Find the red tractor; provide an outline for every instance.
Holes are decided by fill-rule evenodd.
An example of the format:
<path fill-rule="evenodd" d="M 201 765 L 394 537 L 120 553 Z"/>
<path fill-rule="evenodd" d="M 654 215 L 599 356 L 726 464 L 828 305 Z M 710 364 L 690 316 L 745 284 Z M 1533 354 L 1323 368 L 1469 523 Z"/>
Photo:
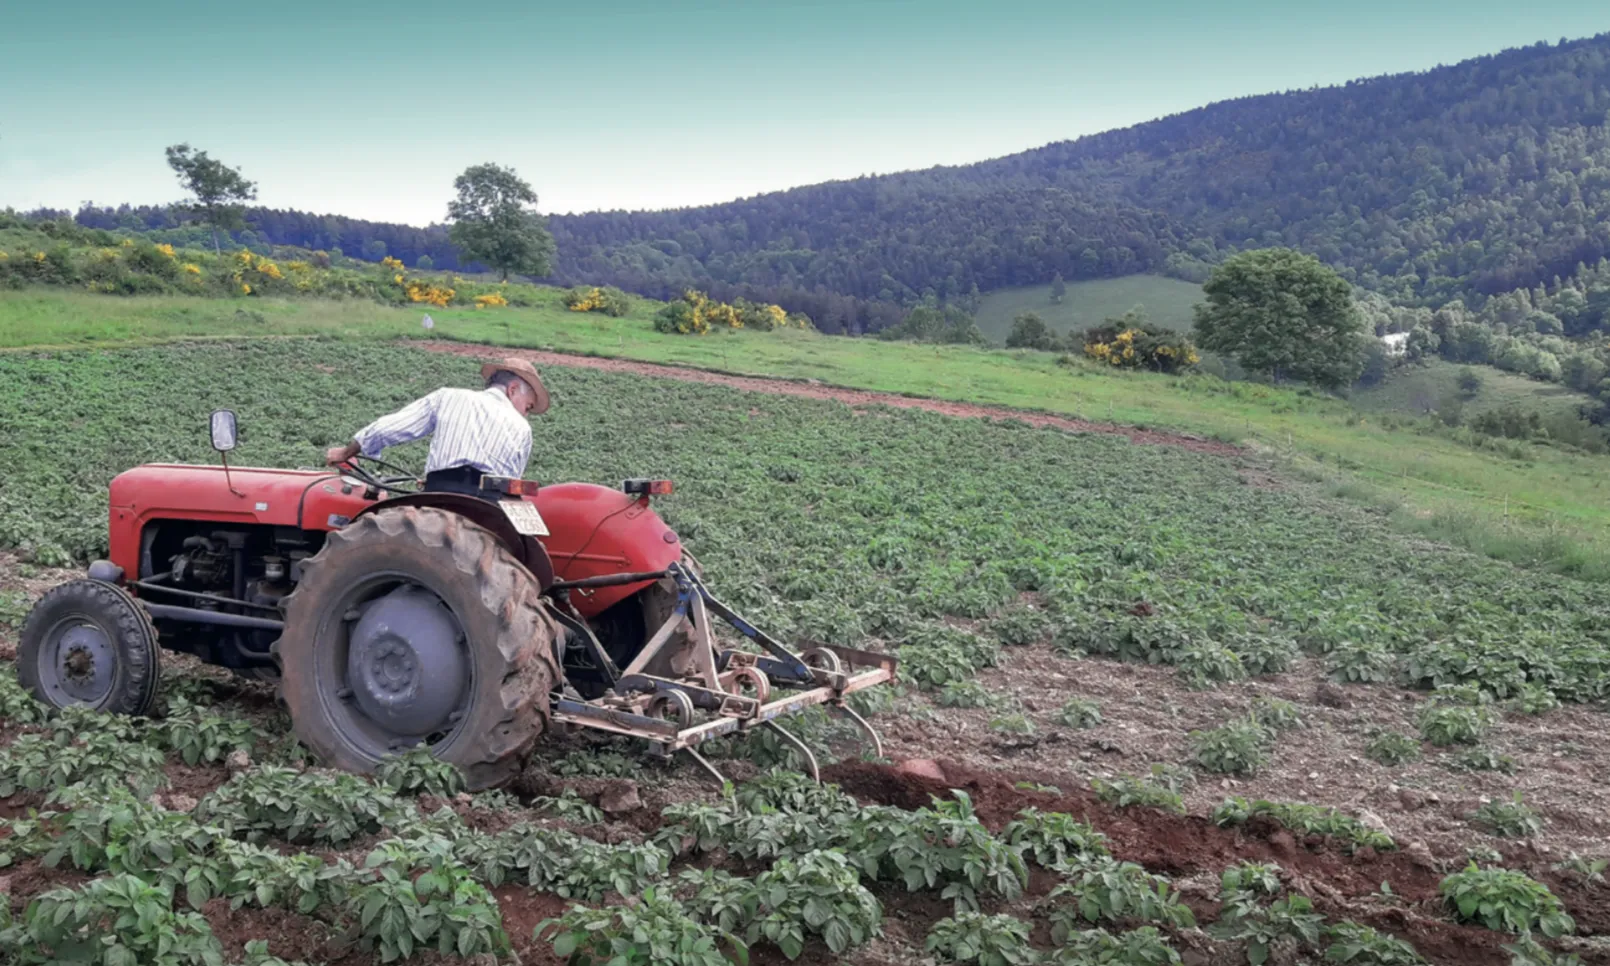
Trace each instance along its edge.
<path fill-rule="evenodd" d="M 387 756 L 422 744 L 461 769 L 474 789 L 511 779 L 540 735 L 555 722 L 643 738 L 662 756 L 684 750 L 720 778 L 695 747 L 707 739 L 760 727 L 775 729 L 800 750 L 814 775 L 814 757 L 773 719 L 811 705 L 831 705 L 858 723 L 877 747 L 877 734 L 843 702 L 846 694 L 893 679 L 895 662 L 887 656 L 840 647 L 812 647 L 798 654 L 749 624 L 709 593 L 696 563 L 649 504 L 652 496 L 672 492 L 669 481 L 629 480 L 617 488 L 581 483 L 551 485 L 489 477 L 481 483 L 486 496 L 417 491 L 417 479 L 380 460 L 317 471 L 229 467 L 227 453 L 236 447 L 236 416 L 224 409 L 212 414 L 212 441 L 223 466 L 145 464 L 118 475 L 110 485 L 110 553 L 82 578 L 52 589 L 34 606 L 22 630 L 17 667 L 20 680 L 41 702 L 137 715 L 148 713 L 157 698 L 159 648 L 184 651 L 243 675 L 277 682 L 298 738 L 328 765 L 366 773 Z M 711 617 L 728 623 L 747 647 L 721 646 Z"/>

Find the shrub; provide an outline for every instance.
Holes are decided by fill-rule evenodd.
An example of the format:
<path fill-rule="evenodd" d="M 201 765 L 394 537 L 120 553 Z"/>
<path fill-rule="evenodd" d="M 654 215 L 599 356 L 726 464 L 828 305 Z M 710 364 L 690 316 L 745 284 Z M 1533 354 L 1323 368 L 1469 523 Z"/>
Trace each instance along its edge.
<path fill-rule="evenodd" d="M 1165 878 L 1149 873 L 1139 865 L 1102 856 L 1088 858 L 1064 869 L 1065 881 L 1050 892 L 1045 901 L 1054 941 L 1060 944 L 1084 923 L 1137 921 L 1162 924 L 1181 928 L 1195 925 L 1194 916 Z"/>
<path fill-rule="evenodd" d="M 1420 966 L 1425 962 L 1409 943 L 1388 934 L 1380 933 L 1376 929 L 1348 920 L 1326 926 L 1324 935 L 1327 943 L 1324 954 L 1325 961 L 1356 966 Z"/>
<path fill-rule="evenodd" d="M 164 744 L 178 754 L 187 765 L 224 761 L 233 751 L 251 751 L 258 733 L 255 726 L 248 720 L 214 714 L 175 697 L 169 700 L 168 715 L 156 728 Z"/>
<path fill-rule="evenodd" d="M 1541 832 L 1543 828 L 1542 818 L 1522 801 L 1521 792 L 1515 791 L 1511 802 L 1487 802 L 1466 817 L 1495 836 L 1522 838 L 1533 836 Z"/>
<path fill-rule="evenodd" d="M 449 842 L 435 838 L 420 849 L 398 840 L 383 843 L 368 856 L 364 868 L 372 870 L 373 878 L 352 890 L 347 901 L 347 912 L 358 924 L 362 946 L 378 950 L 382 963 L 412 957 L 417 950 L 433 948 L 441 954 L 454 953 L 461 957 L 508 952 L 509 946 L 495 898 L 473 878 L 469 870 L 451 858 Z"/>
<path fill-rule="evenodd" d="M 1307 948 L 1317 945 L 1323 917 L 1314 913 L 1311 900 L 1301 895 L 1290 895 L 1263 905 L 1252 902 L 1227 902 L 1219 920 L 1208 931 L 1216 938 L 1244 943 L 1248 961 L 1253 966 L 1260 966 L 1269 960 L 1272 950 L 1282 947 Z"/>
<path fill-rule="evenodd" d="M 1085 334 L 1083 353 L 1091 359 L 1120 368 L 1147 369 L 1158 372 L 1173 373 L 1195 366 L 1201 359 L 1187 336 L 1146 323 L 1141 319 L 1127 315 L 1120 319 L 1109 319 L 1105 325 L 1088 330 Z"/>
<path fill-rule="evenodd" d="M 1305 727 L 1299 710 L 1296 705 L 1289 701 L 1260 694 L 1254 698 L 1249 717 L 1266 730 L 1272 732 L 1281 732 Z"/>
<path fill-rule="evenodd" d="M 675 334 L 706 334 L 714 328 L 740 329 L 745 327 L 747 319 L 765 329 L 793 327 L 811 328 L 810 320 L 801 315 L 790 315 L 777 306 L 756 306 L 748 303 L 728 304 L 716 301 L 700 291 L 687 290 L 680 299 L 668 303 L 656 316 L 654 323 L 656 331 Z"/>
<path fill-rule="evenodd" d="M 1143 926 L 1114 935 L 1101 928 L 1088 929 L 1070 932 L 1064 937 L 1062 946 L 1051 953 L 1045 961 L 1050 966 L 1178 966 L 1182 960 L 1155 926 Z"/>
<path fill-rule="evenodd" d="M 1329 673 L 1335 680 L 1346 683 L 1381 683 L 1391 681 L 1397 676 L 1395 657 L 1382 643 L 1344 641 L 1331 651 L 1332 662 Z"/>
<path fill-rule="evenodd" d="M 455 846 L 455 857 L 475 870 L 479 878 L 494 887 L 510 882 L 520 882 L 535 889 L 552 892 L 562 897 L 597 901 L 610 892 L 631 896 L 666 876 L 671 858 L 664 849 L 652 843 L 606 845 L 568 831 L 520 823 L 492 836 L 481 833 L 465 834 Z"/>
<path fill-rule="evenodd" d="M 1101 723 L 1102 717 L 1099 704 L 1093 700 L 1078 698 L 1071 698 L 1062 707 L 1058 713 L 1058 720 L 1066 726 L 1081 729 L 1093 727 Z"/>
<path fill-rule="evenodd" d="M 1434 700 L 1423 707 L 1418 717 L 1418 724 L 1423 738 L 1435 747 L 1445 747 L 1457 744 L 1475 744 L 1485 735 L 1491 724 L 1491 716 L 1485 708 L 1462 705 L 1444 704 Z"/>
<path fill-rule="evenodd" d="M 391 755 L 382 760 L 376 768 L 375 781 L 398 793 L 406 795 L 427 794 L 442 798 L 450 798 L 465 789 L 464 777 L 454 765 L 436 758 L 427 747 L 419 746 L 398 755 Z"/>
<path fill-rule="evenodd" d="M 1030 945 L 1030 925 L 1008 914 L 988 915 L 975 912 L 964 912 L 936 922 L 930 931 L 925 944 L 926 951 L 936 954 L 941 962 L 964 964 L 975 963 L 979 966 L 1025 966 L 1039 962 L 1038 954 Z"/>
<path fill-rule="evenodd" d="M 255 842 L 275 834 L 291 842 L 311 842 L 340 845 L 362 835 L 378 833 L 385 825 L 407 814 L 391 791 L 350 774 L 335 772 L 299 772 L 276 766 L 260 766 L 235 777 L 203 798 L 194 813 L 198 819 L 220 825 L 228 835 L 238 835 Z"/>
<path fill-rule="evenodd" d="M 1002 830 L 1001 837 L 1010 845 L 1034 860 L 1040 866 L 1049 868 L 1079 857 L 1108 854 L 1105 836 L 1088 825 L 1065 813 L 1055 812 L 1046 813 L 1034 808 L 1028 808 L 1019 812 L 1017 817 Z"/>
<path fill-rule="evenodd" d="M 0 750 L 0 798 L 10 797 L 20 790 L 41 791 L 87 782 L 127 784 L 146 796 L 166 782 L 160 769 L 164 760 L 161 750 L 143 742 L 144 733 L 129 721 L 79 709 L 70 709 L 57 717 L 51 733 L 24 733 Z"/>
<path fill-rule="evenodd" d="M 1383 731 L 1371 738 L 1365 749 L 1366 756 L 1377 763 L 1386 766 L 1394 766 L 1417 760 L 1421 753 L 1420 742 L 1401 733 L 1393 731 Z"/>
<path fill-rule="evenodd" d="M 748 812 L 757 813 L 774 810 L 809 814 L 824 818 L 861 811 L 859 804 L 836 785 L 819 783 L 798 771 L 776 769 L 762 774 L 746 782 L 735 790 L 734 801 Z"/>
<path fill-rule="evenodd" d="M 1206 731 L 1194 731 L 1189 734 L 1195 763 L 1209 772 L 1242 776 L 1253 775 L 1267 762 L 1269 733 L 1254 720 L 1248 718 Z"/>
<path fill-rule="evenodd" d="M 612 287 L 594 287 L 580 286 L 568 290 L 563 297 L 563 302 L 571 311 L 582 312 L 595 312 L 614 317 L 624 316 L 630 312 L 630 299 L 624 292 Z"/>
<path fill-rule="evenodd" d="M 1228 898 L 1238 893 L 1248 893 L 1258 896 L 1272 897 L 1278 895 L 1282 889 L 1279 873 L 1280 869 L 1278 865 L 1244 861 L 1221 872 L 1221 893 Z"/>
<path fill-rule="evenodd" d="M 970 796 L 956 790 L 954 801 L 935 800 L 931 807 L 912 812 L 884 809 L 868 809 L 856 823 L 849 849 L 866 870 L 903 881 L 908 891 L 943 887 L 940 898 L 953 899 L 958 910 L 976 909 L 980 893 L 991 893 L 1010 900 L 1020 895 L 1029 878 L 1021 854 L 993 836 L 973 813 Z"/>
<path fill-rule="evenodd" d="M 585 825 L 601 824 L 606 818 L 604 811 L 581 797 L 573 789 L 565 788 L 558 797 L 534 795 L 529 803 L 531 808 L 550 814 L 559 819 Z"/>
<path fill-rule="evenodd" d="M 1466 869 L 1445 878 L 1439 888 L 1445 902 L 1461 921 L 1476 923 L 1492 930 L 1521 934 L 1537 930 L 1552 939 L 1575 931 L 1575 924 L 1556 897 L 1542 884 L 1521 873 L 1499 868 L 1481 869 L 1472 862 Z"/>
<path fill-rule="evenodd" d="M 1092 787 L 1099 799 L 1120 808 L 1137 807 L 1149 807 L 1177 814 L 1184 814 L 1183 800 L 1177 790 L 1159 783 L 1151 778 L 1141 778 L 1129 775 L 1120 775 L 1110 781 L 1097 778 L 1092 780 Z"/>
<path fill-rule="evenodd" d="M 159 966 L 217 966 L 222 960 L 221 950 L 205 919 L 195 912 L 176 912 L 172 907 L 172 894 L 133 875 L 123 874 L 93 880 L 76 889 L 58 888 L 39 895 L 28 904 L 18 923 L 8 925 L 0 917 L 0 948 L 8 950 L 17 966 L 71 963 L 86 966 L 126 966 L 149 963 Z"/>
<path fill-rule="evenodd" d="M 1037 643 L 1049 631 L 1050 619 L 1043 611 L 1028 607 L 1019 607 L 1008 610 L 989 624 L 989 631 L 1005 646 L 1027 646 Z"/>
<path fill-rule="evenodd" d="M 1395 848 L 1395 844 L 1389 835 L 1366 825 L 1332 807 L 1328 808 L 1301 803 L 1288 803 L 1265 800 L 1250 801 L 1233 795 L 1214 809 L 1210 819 L 1222 827 L 1244 824 L 1255 818 L 1265 818 L 1303 835 L 1314 834 L 1338 839 L 1351 848 L 1367 846 L 1379 850 Z"/>
<path fill-rule="evenodd" d="M 791 961 L 801 954 L 807 932 L 820 936 L 835 956 L 866 942 L 877 933 L 882 914 L 880 902 L 861 885 L 858 872 L 841 852 L 820 851 L 807 854 L 796 860 L 784 857 L 754 879 L 753 890 L 745 903 L 752 910 L 748 933 L 750 943 L 764 939 L 779 947 Z"/>
<path fill-rule="evenodd" d="M 1006 348 L 1022 348 L 1040 350 L 1054 350 L 1057 345 L 1057 336 L 1037 313 L 1030 311 L 1021 313 L 1014 318 L 1011 330 L 1005 341 Z"/>
<path fill-rule="evenodd" d="M 1511 699 L 1511 707 L 1519 713 L 1529 715 L 1539 715 L 1558 707 L 1559 701 L 1553 691 L 1542 685 L 1531 681 L 1522 686 Z"/>
<path fill-rule="evenodd" d="M 1587 859 L 1574 852 L 1565 860 L 1555 864 L 1552 868 L 1556 871 L 1569 872 L 1580 878 L 1584 884 L 1605 884 L 1606 880 L 1604 873 L 1610 866 L 1610 859 L 1601 858 L 1595 859 Z"/>
<path fill-rule="evenodd" d="M 1495 771 L 1511 775 L 1519 767 L 1512 756 L 1499 753 L 1487 748 L 1478 746 L 1463 750 L 1447 761 L 1448 766 L 1457 770 L 1472 771 Z"/>
<path fill-rule="evenodd" d="M 748 962 L 746 946 L 734 935 L 696 922 L 670 894 L 648 887 L 639 898 L 628 898 L 624 904 L 598 909 L 575 906 L 561 917 L 545 920 L 537 926 L 533 937 L 550 941 L 556 957 L 577 966 L 692 966 L 732 966 L 722 949 L 729 948 L 740 964 Z"/>
<path fill-rule="evenodd" d="M 1237 652 L 1220 644 L 1203 643 L 1186 648 L 1179 656 L 1176 663 L 1178 673 L 1189 688 L 1200 690 L 1207 689 L 1221 683 L 1242 680 L 1247 676 Z"/>
<path fill-rule="evenodd" d="M 944 707 L 967 708 L 987 708 L 997 703 L 995 697 L 986 687 L 976 680 L 951 681 L 943 686 L 935 698 L 936 703 Z"/>

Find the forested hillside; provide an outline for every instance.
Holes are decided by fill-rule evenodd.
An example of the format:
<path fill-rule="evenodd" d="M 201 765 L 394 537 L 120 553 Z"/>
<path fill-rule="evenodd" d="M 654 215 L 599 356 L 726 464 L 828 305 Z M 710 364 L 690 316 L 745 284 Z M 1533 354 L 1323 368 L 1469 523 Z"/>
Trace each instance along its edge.
<path fill-rule="evenodd" d="M 1492 295 L 1526 288 L 1529 310 L 1610 253 L 1610 34 L 1519 49 L 1428 71 L 1353 82 L 1345 86 L 1237 99 L 1128 128 L 975 164 L 809 186 L 713 206 L 658 212 L 601 212 L 549 218 L 560 251 L 555 281 L 609 283 L 660 297 L 695 284 L 721 297 L 745 294 L 807 312 L 827 331 L 875 329 L 893 317 L 891 305 L 1049 281 L 1059 271 L 1069 282 L 1157 270 L 1199 282 L 1212 264 L 1234 250 L 1284 244 L 1317 254 L 1357 284 L 1403 305 L 1439 306 L 1457 297 L 1476 310 Z M 342 251 L 348 256 L 460 267 L 444 230 L 254 208 L 248 241 Z M 96 227 L 174 230 L 178 222 L 168 209 L 84 209 L 77 220 Z"/>
<path fill-rule="evenodd" d="M 718 206 L 659 213 L 601 213 L 554 220 L 565 268 L 624 284 L 668 275 L 831 289 L 865 297 L 907 297 L 930 289 L 941 295 L 1049 280 L 1056 271 L 1073 280 L 1159 268 L 1196 280 L 1228 250 L 1275 245 L 1299 247 L 1344 270 L 1350 280 L 1400 301 L 1434 305 L 1552 283 L 1610 254 L 1610 34 L 1591 39 L 1519 49 L 1434 70 L 1350 83 L 1341 87 L 1239 99 L 1128 128 L 973 165 L 807 187 Z"/>

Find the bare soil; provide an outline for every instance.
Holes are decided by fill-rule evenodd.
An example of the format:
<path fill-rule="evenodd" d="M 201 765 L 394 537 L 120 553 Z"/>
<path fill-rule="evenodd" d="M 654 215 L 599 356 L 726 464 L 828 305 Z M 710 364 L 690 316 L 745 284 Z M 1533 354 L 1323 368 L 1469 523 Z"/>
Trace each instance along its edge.
<path fill-rule="evenodd" d="M 582 368 L 722 386 L 752 392 L 840 402 L 855 408 L 878 406 L 923 410 L 955 417 L 1018 421 L 1036 427 L 1054 427 L 1072 432 L 1122 435 L 1136 443 L 1175 446 L 1198 452 L 1229 456 L 1244 454 L 1244 450 L 1231 444 L 1188 434 L 1166 432 L 1003 407 L 981 405 L 838 387 L 812 380 L 802 381 L 738 375 L 701 369 L 611 358 L 457 343 L 415 342 L 416 346 L 427 351 L 466 356 L 479 359 L 522 358 L 536 365 Z"/>

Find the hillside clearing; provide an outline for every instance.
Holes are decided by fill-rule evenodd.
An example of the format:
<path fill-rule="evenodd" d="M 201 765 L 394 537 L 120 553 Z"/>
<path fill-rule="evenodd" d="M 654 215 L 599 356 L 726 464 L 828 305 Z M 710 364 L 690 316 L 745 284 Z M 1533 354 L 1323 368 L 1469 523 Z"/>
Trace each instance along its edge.
<path fill-rule="evenodd" d="M 1486 366 L 1465 367 L 1434 358 L 1423 364 L 1405 366 L 1395 370 L 1379 385 L 1356 391 L 1351 398 L 1361 410 L 1379 413 L 1393 413 L 1411 417 L 1424 415 L 1456 399 L 1465 419 L 1491 410 L 1512 407 L 1546 416 L 1554 414 L 1575 415 L 1579 407 L 1593 401 L 1587 396 L 1562 385 L 1543 382 Z M 1458 384 L 1459 375 L 1468 367 L 1481 381 L 1481 388 L 1473 394 L 1462 393 Z"/>
<path fill-rule="evenodd" d="M 1079 332 L 1101 324 L 1106 318 L 1120 316 L 1139 304 L 1154 323 L 1176 331 L 1189 332 L 1193 324 L 1193 306 L 1203 298 L 1201 286 L 1165 276 L 1142 274 L 1109 279 L 1100 279 L 1068 283 L 1062 303 L 1051 302 L 1049 284 L 996 290 L 984 295 L 976 319 L 981 331 L 993 342 L 1004 343 L 1015 317 L 1022 312 L 1035 312 L 1057 333 Z"/>

